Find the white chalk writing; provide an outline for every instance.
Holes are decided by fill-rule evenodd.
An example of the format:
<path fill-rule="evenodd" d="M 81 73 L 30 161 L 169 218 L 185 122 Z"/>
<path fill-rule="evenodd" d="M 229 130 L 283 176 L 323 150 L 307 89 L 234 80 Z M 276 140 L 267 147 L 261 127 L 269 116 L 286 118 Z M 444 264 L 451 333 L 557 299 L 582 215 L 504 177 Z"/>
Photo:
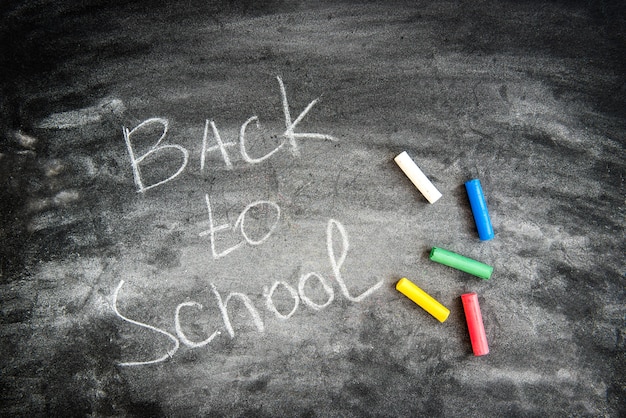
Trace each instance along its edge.
<path fill-rule="evenodd" d="M 240 241 L 235 245 L 228 248 L 220 252 L 216 248 L 216 240 L 215 233 L 224 230 L 236 230 L 239 226 L 240 234 L 249 245 L 255 246 L 264 243 L 271 235 L 274 230 L 277 226 L 280 219 L 280 207 L 274 202 L 262 200 L 251 203 L 245 207 L 238 217 L 235 225 L 231 228 L 230 224 L 223 224 L 215 226 L 212 208 L 209 195 L 205 193 L 205 199 L 208 213 L 209 223 L 209 229 L 198 233 L 201 236 L 209 235 L 211 251 L 214 258 L 220 258 L 225 256 L 244 245 L 244 241 Z M 275 214 L 275 220 L 266 233 L 260 239 L 252 239 L 248 234 L 245 227 L 246 215 L 250 209 L 263 205 L 268 206 Z"/>
<path fill-rule="evenodd" d="M 168 350 L 166 354 L 156 359 L 147 361 L 139 361 L 118 363 L 121 366 L 138 366 L 154 364 L 164 361 L 173 356 L 179 348 L 179 340 L 173 335 L 161 329 L 141 322 L 130 319 L 120 313 L 117 306 L 119 293 L 120 290 L 124 284 L 124 280 L 121 280 L 113 294 L 113 299 L 112 303 L 115 314 L 125 321 L 130 323 L 162 334 L 168 337 L 174 342 L 174 346 L 172 349 Z"/>
<path fill-rule="evenodd" d="M 144 192 L 152 188 L 162 185 L 175 178 L 183 172 L 188 163 L 189 153 L 184 147 L 174 144 L 160 145 L 167 133 L 169 124 L 167 120 L 162 118 L 151 118 L 141 123 L 132 130 L 123 127 L 123 133 L 127 148 L 131 159 L 131 163 L 133 171 L 134 179 L 138 192 Z M 145 186 L 142 179 L 140 165 L 144 159 L 153 154 L 167 149 L 175 149 L 181 152 L 183 156 L 183 160 L 181 165 L 178 170 L 167 178 L 151 185 Z M 161 136 L 151 148 L 148 152 L 137 158 L 135 155 L 131 140 L 131 135 L 144 128 L 153 124 L 161 124 L 163 128 Z"/>
<path fill-rule="evenodd" d="M 186 301 L 178 304 L 174 311 L 174 326 L 175 335 L 167 331 L 125 316 L 120 313 L 118 306 L 119 293 L 124 283 L 122 279 L 114 291 L 112 299 L 113 311 L 121 320 L 138 328 L 132 332 L 149 330 L 153 335 L 165 336 L 174 343 L 163 355 L 150 360 L 120 362 L 119 366 L 144 366 L 162 362 L 174 356 L 179 349 L 181 343 L 190 349 L 206 347 L 224 332 L 231 340 L 237 336 L 231 315 L 233 310 L 243 307 L 257 332 L 265 333 L 265 322 L 250 296 L 240 292 L 229 292 L 224 298 L 213 282 L 209 283 L 211 291 L 222 325 L 216 329 L 191 333 L 185 331 L 194 317 L 208 313 L 198 301 Z M 163 118 L 149 118 L 132 129 L 122 127 L 126 145 L 130 158 L 136 190 L 141 193 L 164 184 L 178 177 L 186 169 L 189 159 L 189 150 L 178 144 L 163 144 L 169 130 L 169 121 Z M 296 118 L 292 119 L 286 88 L 281 77 L 277 77 L 280 93 L 285 126 L 278 143 L 263 155 L 251 155 L 246 136 L 248 130 L 262 131 L 258 115 L 251 116 L 240 126 L 238 139 L 224 141 L 216 124 L 211 118 L 205 120 L 200 159 L 200 173 L 204 172 L 207 167 L 207 156 L 218 152 L 226 170 L 233 170 L 235 166 L 230 152 L 237 144 L 241 160 L 246 164 L 260 164 L 273 156 L 287 145 L 295 158 L 300 156 L 298 140 L 308 139 L 336 141 L 333 136 L 314 132 L 296 132 L 298 126 L 319 100 L 312 100 Z M 267 200 L 254 201 L 243 208 L 233 225 L 217 221 L 211 197 L 205 192 L 205 202 L 208 215 L 208 228 L 198 234 L 203 237 L 208 236 L 210 251 L 213 259 L 223 258 L 246 245 L 259 246 L 269 239 L 279 225 L 281 218 L 281 208 L 277 203 Z M 314 270 L 300 275 L 296 288 L 283 280 L 276 280 L 270 287 L 264 286 L 262 292 L 266 309 L 281 321 L 288 320 L 296 314 L 301 302 L 307 307 L 315 311 L 320 311 L 330 306 L 335 298 L 335 290 L 331 280 Z M 379 281 L 357 296 L 351 295 L 342 270 L 350 248 L 347 231 L 339 221 L 330 218 L 326 226 L 326 246 L 332 277 L 337 282 L 340 292 L 346 300 L 355 303 L 361 302 L 379 289 L 384 281 Z M 136 157 L 136 149 L 145 149 L 145 138 L 154 135 L 156 131 L 159 138 L 141 155 Z M 160 161 L 170 158 L 173 151 L 180 155 L 180 166 L 176 166 L 178 159 L 171 164 L 155 164 L 157 154 Z M 155 180 L 144 180 L 144 171 L 153 175 L 145 177 Z M 155 340 L 155 347 L 161 347 L 160 340 Z M 275 297 L 279 301 L 280 310 L 275 303 Z M 152 156 L 152 162 L 145 160 Z"/>
<path fill-rule="evenodd" d="M 335 141 L 336 139 L 329 135 L 314 133 L 295 133 L 294 131 L 297 124 L 301 122 L 304 117 L 318 101 L 318 99 L 316 99 L 311 102 L 307 106 L 296 119 L 296 120 L 292 122 L 285 87 L 281 78 L 277 76 L 280 88 L 286 129 L 283 135 L 289 139 L 292 149 L 292 153 L 295 155 L 299 155 L 298 145 L 295 138 L 303 138 L 329 140 Z"/>
<path fill-rule="evenodd" d="M 212 151 L 219 150 L 221 154 L 227 169 L 232 169 L 233 166 L 227 151 L 226 147 L 237 145 L 233 142 L 224 143 L 222 140 L 219 132 L 214 121 L 210 121 L 207 119 L 205 123 L 204 135 L 203 136 L 202 150 L 200 162 L 201 171 L 204 170 L 206 158 L 206 153 Z M 217 145 L 207 148 L 208 136 L 208 127 L 210 123 Z"/>
<path fill-rule="evenodd" d="M 234 338 L 235 334 L 234 329 L 233 329 L 227 309 L 228 304 L 232 297 L 237 297 L 243 302 L 259 332 L 264 332 L 264 325 L 258 311 L 249 297 L 242 293 L 231 293 L 223 300 L 221 296 L 213 284 L 211 284 L 212 291 L 216 297 L 219 309 L 222 315 L 225 327 L 231 338 Z"/>
<path fill-rule="evenodd" d="M 316 310 L 320 310 L 328 306 L 334 299 L 334 291 L 332 287 L 326 281 L 324 277 L 317 273 L 313 272 L 309 272 L 301 277 L 298 284 L 298 289 L 300 297 L 305 304 L 310 307 Z M 327 293 L 328 297 L 327 301 L 323 304 L 318 304 L 314 302 L 308 297 L 305 294 L 305 287 L 307 280 L 312 277 L 317 278 L 326 293 Z"/>
<path fill-rule="evenodd" d="M 131 162 L 135 184 L 138 192 L 142 193 L 150 189 L 163 185 L 179 176 L 187 167 L 189 152 L 186 148 L 178 144 L 172 144 L 160 145 L 168 133 L 169 123 L 166 118 L 151 118 L 142 122 L 130 131 L 127 127 L 122 127 L 124 137 Z M 251 116 L 240 127 L 238 140 L 241 157 L 246 164 L 259 164 L 271 157 L 283 147 L 286 139 L 290 143 L 292 156 L 300 156 L 297 139 L 311 139 L 337 141 L 332 135 L 317 133 L 301 133 L 295 132 L 297 126 L 318 101 L 318 99 L 311 101 L 295 120 L 292 120 L 285 87 L 281 77 L 276 77 L 279 84 L 285 124 L 285 130 L 282 134 L 283 141 L 271 151 L 260 157 L 255 158 L 250 156 L 246 147 L 245 135 L 249 124 L 255 122 L 256 128 L 261 129 L 258 116 Z M 166 178 L 149 185 L 145 185 L 142 176 L 141 164 L 148 156 L 172 149 L 177 150 L 182 154 L 183 160 L 178 170 Z M 238 145 L 232 141 L 224 142 L 214 121 L 207 119 L 205 122 L 200 159 L 200 172 L 204 171 L 206 164 L 206 155 L 211 152 L 219 151 L 227 170 L 233 170 L 233 163 L 227 149 Z M 159 138 L 151 148 L 143 155 L 136 157 L 131 137 L 139 131 L 147 128 L 155 124 L 162 124 L 162 132 Z M 210 126 L 216 144 L 209 147 L 209 128 Z"/>
<path fill-rule="evenodd" d="M 290 319 L 296 312 L 301 301 L 311 309 L 318 311 L 328 307 L 334 300 L 334 290 L 332 286 L 322 274 L 315 272 L 309 272 L 300 276 L 297 291 L 290 285 L 283 281 L 275 281 L 269 289 L 264 291 L 266 309 L 282 320 Z M 113 294 L 113 310 L 121 319 L 131 324 L 165 335 L 174 342 L 174 347 L 162 356 L 154 360 L 146 361 L 135 361 L 119 363 L 120 366 L 140 366 L 158 363 L 168 359 L 176 353 L 181 342 L 191 349 L 205 347 L 221 334 L 221 330 L 214 330 L 205 340 L 198 342 L 191 341 L 185 334 L 181 320 L 181 308 L 195 308 L 202 311 L 203 307 L 200 303 L 193 301 L 181 302 L 176 308 L 174 314 L 174 325 L 176 336 L 164 330 L 123 316 L 117 308 L 119 291 L 124 283 L 122 280 Z M 375 284 L 360 295 L 356 297 L 350 295 L 340 270 L 347 257 L 349 245 L 347 233 L 343 225 L 338 220 L 330 219 L 326 227 L 328 252 L 331 267 L 343 295 L 347 300 L 357 303 L 370 296 L 382 286 L 382 281 Z M 237 292 L 231 292 L 224 299 L 213 283 L 210 285 L 224 328 L 231 339 L 235 338 L 236 334 L 229 312 L 229 303 L 236 299 L 243 304 L 256 329 L 260 333 L 265 332 L 265 325 L 259 312 L 250 297 L 243 293 Z M 294 302 L 291 311 L 286 314 L 279 312 L 272 299 L 275 291 L 280 286 L 284 287 L 289 293 Z M 307 296 L 305 286 L 310 279 L 316 279 L 328 297 L 324 303 L 317 303 Z M 342 247 L 341 254 L 337 261 L 333 248 L 333 236 L 335 229 L 340 234 Z"/>
<path fill-rule="evenodd" d="M 196 348 L 202 347 L 210 343 L 216 336 L 220 334 L 220 331 L 216 331 L 211 334 L 207 339 L 198 343 L 194 343 L 188 339 L 182 329 L 180 321 L 180 310 L 184 307 L 196 307 L 199 309 L 203 308 L 201 304 L 196 302 L 190 301 L 192 302 L 184 302 L 180 304 L 176 307 L 175 314 L 175 327 L 176 333 L 181 342 L 185 345 L 189 347 Z"/>
<path fill-rule="evenodd" d="M 383 285 L 384 281 L 382 280 L 360 295 L 355 297 L 351 296 L 348 290 L 340 270 L 346 258 L 349 246 L 347 234 L 342 224 L 332 219 L 327 223 L 327 250 L 334 275 L 345 298 L 353 302 L 359 302 L 367 297 Z M 341 236 L 341 255 L 338 261 L 335 257 L 333 241 L 334 228 L 338 230 Z"/>
<path fill-rule="evenodd" d="M 278 318 L 283 319 L 288 319 L 296 312 L 299 305 L 300 298 L 298 296 L 298 292 L 290 285 L 283 281 L 275 281 L 269 290 L 265 292 L 266 294 L 266 306 L 269 311 L 274 313 Z M 294 305 L 291 311 L 286 315 L 279 312 L 275 306 L 272 297 L 278 286 L 282 286 L 286 288 L 289 293 L 294 301 Z"/>

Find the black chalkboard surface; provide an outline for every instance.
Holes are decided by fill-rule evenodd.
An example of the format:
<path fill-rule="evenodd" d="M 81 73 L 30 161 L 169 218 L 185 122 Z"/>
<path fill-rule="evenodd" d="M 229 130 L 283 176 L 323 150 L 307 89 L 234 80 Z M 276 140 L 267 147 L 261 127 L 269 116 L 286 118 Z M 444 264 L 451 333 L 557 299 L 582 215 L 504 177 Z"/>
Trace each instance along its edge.
<path fill-rule="evenodd" d="M 340 2 L 89 1 L 4 2 L 2 9 L 2 64 L 0 116 L 2 344 L 1 416 L 623 416 L 626 412 L 624 256 L 625 7 L 609 2 Z M 460 295 L 476 291 L 491 353 L 474 357 Z M 463 183 L 480 178 L 495 232 L 493 240 L 479 240 Z M 428 260 L 434 245 L 494 266 L 488 281 Z M 441 323 L 394 288 L 405 276 L 450 310 L 448 319 Z M 405 150 L 443 196 L 431 205 L 396 165 L 393 158 Z"/>

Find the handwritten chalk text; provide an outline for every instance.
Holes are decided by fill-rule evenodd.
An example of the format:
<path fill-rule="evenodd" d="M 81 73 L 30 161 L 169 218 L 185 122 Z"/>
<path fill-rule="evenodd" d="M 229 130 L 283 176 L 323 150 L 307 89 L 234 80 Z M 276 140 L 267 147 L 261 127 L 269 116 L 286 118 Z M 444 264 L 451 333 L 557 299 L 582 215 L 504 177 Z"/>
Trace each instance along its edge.
<path fill-rule="evenodd" d="M 300 276 L 296 289 L 285 281 L 275 281 L 269 288 L 264 288 L 265 308 L 281 320 L 287 320 L 295 314 L 301 301 L 310 308 L 317 311 L 327 308 L 333 302 L 335 295 L 334 288 L 322 274 L 315 272 L 308 272 Z M 206 346 L 222 333 L 221 329 L 215 330 L 204 340 L 195 342 L 189 339 L 184 330 L 184 324 L 181 318 L 183 310 L 193 309 L 202 310 L 204 306 L 194 300 L 181 303 L 176 307 L 174 314 L 174 327 L 176 335 L 156 327 L 127 317 L 120 313 L 118 306 L 119 294 L 125 282 L 121 280 L 113 294 L 113 310 L 119 318 L 128 323 L 155 333 L 155 337 L 164 336 L 172 340 L 172 346 L 166 353 L 151 360 L 131 361 L 119 363 L 120 366 L 143 366 L 162 362 L 174 356 L 178 350 L 181 343 L 191 349 L 201 348 Z M 341 269 L 347 257 L 349 246 L 347 231 L 339 221 L 332 219 L 327 222 L 326 235 L 326 245 L 329 260 L 334 277 L 344 298 L 352 302 L 358 303 L 370 296 L 384 284 L 381 280 L 359 295 L 355 296 L 351 295 Z M 236 298 L 242 302 L 256 330 L 262 334 L 265 330 L 265 325 L 257 308 L 251 299 L 244 293 L 234 292 L 230 293 L 224 298 L 212 282 L 210 286 L 220 314 L 224 329 L 232 340 L 236 335 L 228 308 L 229 302 Z M 293 306 L 288 313 L 282 313 L 276 307 L 273 300 L 274 293 L 279 286 L 285 287 L 293 301 Z M 319 284 L 328 297 L 324 303 L 316 303 L 306 293 L 306 283 L 314 278 Z M 336 253 L 334 247 L 334 237 L 337 232 L 340 238 L 340 251 Z"/>
<path fill-rule="evenodd" d="M 169 124 L 168 120 L 163 118 L 151 118 L 142 122 L 133 129 L 122 127 L 124 138 L 130 159 L 137 192 L 143 193 L 150 189 L 160 186 L 174 179 L 184 172 L 189 162 L 189 151 L 184 147 L 178 144 L 162 144 L 168 132 Z M 336 140 L 333 136 L 319 133 L 301 133 L 295 131 L 298 125 L 318 101 L 318 99 L 311 101 L 295 120 L 292 120 L 285 87 L 281 78 L 277 77 L 281 95 L 282 107 L 285 123 L 285 131 L 281 134 L 282 140 L 275 148 L 264 155 L 256 158 L 250 156 L 246 144 L 246 133 L 249 125 L 254 122 L 258 130 L 260 126 L 258 116 L 252 116 L 242 124 L 239 133 L 239 151 L 244 162 L 248 164 L 258 164 L 268 159 L 282 148 L 288 142 L 293 156 L 298 157 L 300 153 L 297 140 L 305 139 Z M 177 151 L 182 158 L 179 167 L 170 175 L 164 179 L 156 181 L 152 184 L 145 184 L 142 172 L 144 160 L 156 154 L 172 150 Z M 207 153 L 219 151 L 227 170 L 232 170 L 233 166 L 228 149 L 237 145 L 234 141 L 224 142 L 214 121 L 207 119 L 205 123 L 200 160 L 200 172 L 204 171 L 206 164 L 206 157 Z M 161 135 L 146 153 L 136 157 L 132 136 L 156 127 L 161 126 Z M 211 129 L 215 145 L 209 146 L 209 126 Z"/>
<path fill-rule="evenodd" d="M 247 315 L 258 333 L 265 333 L 265 322 L 253 300 L 246 293 L 230 292 L 224 297 L 215 284 L 209 281 L 210 292 L 217 308 L 213 314 L 218 315 L 223 325 L 216 329 L 208 330 L 203 337 L 189 337 L 185 330 L 196 326 L 188 319 L 204 310 L 204 306 L 195 300 L 179 303 L 174 310 L 173 332 L 128 317 L 120 312 L 118 305 L 119 297 L 125 281 L 121 280 L 115 289 L 112 298 L 113 311 L 119 319 L 154 336 L 157 345 L 164 336 L 170 341 L 167 351 L 150 359 L 120 362 L 119 366 L 142 366 L 160 363 L 174 356 L 182 345 L 191 349 L 204 348 L 225 332 L 231 340 L 237 336 L 231 318 L 233 308 L 231 302 L 237 300 L 237 306 L 243 306 Z M 123 127 L 123 135 L 130 159 L 136 190 L 141 193 L 165 184 L 179 176 L 188 167 L 190 152 L 180 144 L 165 144 L 170 122 L 164 118 L 149 118 L 132 129 Z M 293 157 L 300 157 L 299 139 L 336 140 L 333 136 L 325 134 L 296 132 L 298 126 L 318 101 L 312 100 L 296 118 L 292 118 L 285 87 L 281 78 L 277 76 L 280 92 L 285 129 L 280 136 L 280 143 L 263 155 L 252 156 L 246 134 L 253 129 L 261 130 L 258 116 L 251 116 L 240 127 L 237 141 L 224 141 L 215 121 L 207 119 L 205 123 L 200 158 L 200 173 L 205 170 L 209 153 L 217 153 L 223 162 L 226 170 L 233 170 L 231 148 L 238 146 L 241 159 L 245 164 L 259 164 L 269 159 L 280 150 L 288 147 Z M 246 245 L 257 246 L 267 242 L 281 221 L 281 208 L 277 203 L 267 200 L 252 201 L 241 212 L 233 224 L 216 221 L 211 197 L 207 192 L 204 196 L 208 217 L 208 228 L 198 234 L 208 238 L 213 259 L 225 257 Z M 263 287 L 262 293 L 266 310 L 280 320 L 287 320 L 293 317 L 302 305 L 317 312 L 329 307 L 335 299 L 335 289 L 326 276 L 314 271 L 309 271 L 298 278 L 297 285 L 281 280 L 275 280 L 270 287 Z M 344 277 L 343 267 L 349 251 L 349 239 L 345 227 L 337 220 L 329 219 L 326 226 L 326 248 L 332 276 L 344 298 L 353 303 L 360 303 L 383 286 L 382 279 L 358 295 L 352 294 Z M 157 155 L 160 160 L 167 159 L 172 165 L 159 165 L 154 162 Z M 257 219 L 260 212 L 264 215 L 263 221 L 250 225 L 248 220 Z M 277 290 L 281 296 L 279 307 L 274 303 Z M 177 153 L 178 160 L 170 158 Z M 145 143 L 152 144 L 145 150 Z"/>
<path fill-rule="evenodd" d="M 275 202 L 262 200 L 251 203 L 243 210 L 236 220 L 235 224 L 231 229 L 230 224 L 223 224 L 215 226 L 209 194 L 205 194 L 205 199 L 208 212 L 209 224 L 209 229 L 200 233 L 199 236 L 210 236 L 210 241 L 211 251 L 214 258 L 220 258 L 225 256 L 244 245 L 244 241 L 240 241 L 235 245 L 228 248 L 220 252 L 216 248 L 216 239 L 215 234 L 220 231 L 229 230 L 235 231 L 239 228 L 241 236 L 250 245 L 254 246 L 262 244 L 269 238 L 276 227 L 280 219 L 280 208 Z M 251 209 L 260 206 L 268 206 L 275 214 L 276 219 L 265 234 L 260 239 L 252 239 L 246 231 L 245 224 L 247 212 Z"/>

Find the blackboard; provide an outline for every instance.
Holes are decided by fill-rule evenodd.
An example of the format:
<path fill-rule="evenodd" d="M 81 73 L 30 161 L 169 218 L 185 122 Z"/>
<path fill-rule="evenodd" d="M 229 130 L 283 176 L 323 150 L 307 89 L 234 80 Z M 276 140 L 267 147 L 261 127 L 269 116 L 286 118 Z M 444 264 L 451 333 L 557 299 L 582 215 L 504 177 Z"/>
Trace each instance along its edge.
<path fill-rule="evenodd" d="M 625 79 L 624 7 L 616 2 L 461 2 L 322 2 L 90 1 L 4 2 L 2 9 L 2 65 L 0 115 L 2 343 L 2 416 L 615 416 L 625 415 L 624 196 Z M 477 292 L 491 353 L 474 357 L 459 295 L 465 292 Z M 463 183 L 472 178 L 481 179 L 495 233 L 493 241 L 479 241 Z M 427 254 L 436 245 L 494 266 L 493 278 L 484 280 L 430 261 Z M 408 278 L 452 311 L 442 324 L 394 289 L 400 277 Z M 444 196 L 432 205 L 414 187 L 392 159 L 405 150 Z"/>

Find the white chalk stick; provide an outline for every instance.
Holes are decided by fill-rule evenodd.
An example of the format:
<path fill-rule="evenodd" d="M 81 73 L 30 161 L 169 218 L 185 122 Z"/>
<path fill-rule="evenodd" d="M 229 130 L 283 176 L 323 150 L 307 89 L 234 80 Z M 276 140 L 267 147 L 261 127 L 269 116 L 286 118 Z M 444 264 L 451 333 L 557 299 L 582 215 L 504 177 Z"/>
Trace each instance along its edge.
<path fill-rule="evenodd" d="M 442 195 L 410 157 L 406 151 L 405 151 L 395 157 L 394 160 L 410 180 L 431 204 L 435 203 Z"/>

